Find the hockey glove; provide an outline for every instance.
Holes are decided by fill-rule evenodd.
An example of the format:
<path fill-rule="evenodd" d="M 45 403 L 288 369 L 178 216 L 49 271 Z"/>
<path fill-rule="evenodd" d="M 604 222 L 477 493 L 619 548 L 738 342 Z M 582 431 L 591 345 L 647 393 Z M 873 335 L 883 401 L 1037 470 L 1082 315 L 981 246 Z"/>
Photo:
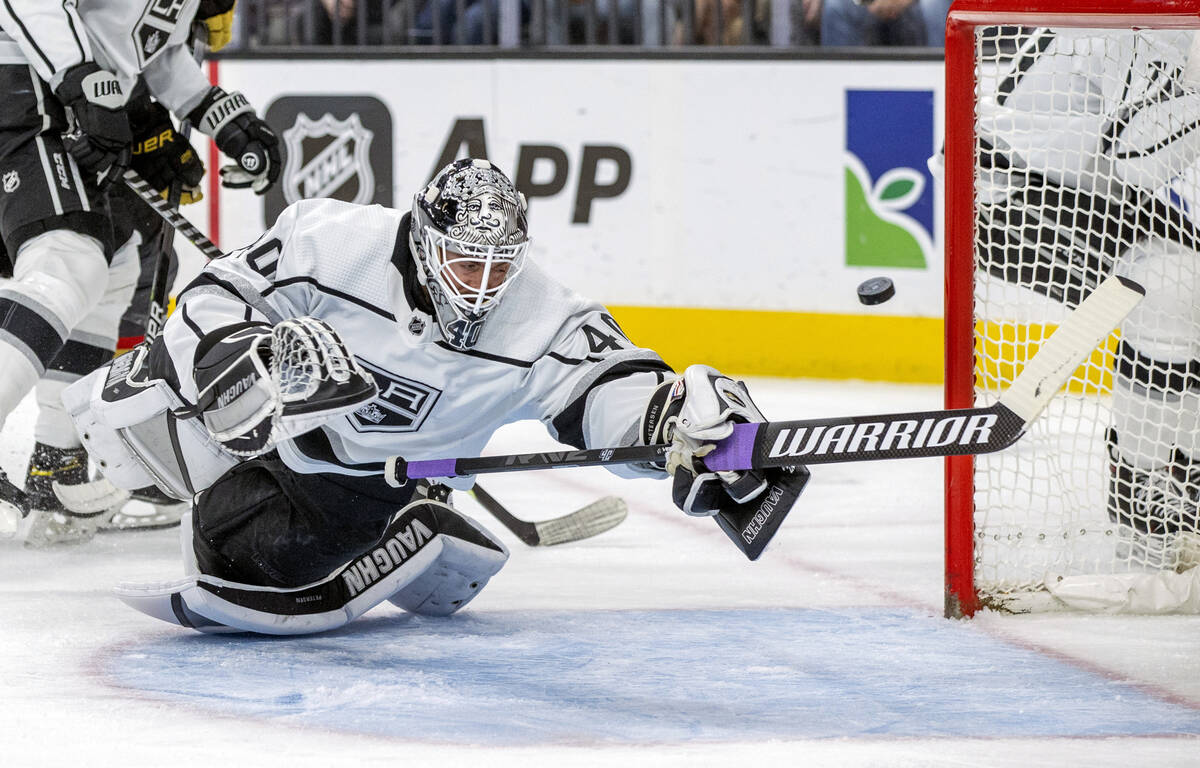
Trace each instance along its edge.
<path fill-rule="evenodd" d="M 192 146 L 175 130 L 168 111 L 159 103 L 152 103 L 144 109 L 139 117 L 131 121 L 134 137 L 131 167 L 166 199 L 174 186 L 178 184 L 181 191 L 179 202 L 186 205 L 203 199 L 200 183 L 205 173 L 204 165 Z"/>
<path fill-rule="evenodd" d="M 63 138 L 65 148 L 85 171 L 96 175 L 98 187 L 105 189 L 122 175 L 130 163 L 132 135 L 124 109 L 125 95 L 116 76 L 92 62 L 84 62 L 66 70 L 55 92 L 58 98 L 69 111 L 70 128 Z"/>
<path fill-rule="evenodd" d="M 196 19 L 201 22 L 207 30 L 207 47 L 212 51 L 218 51 L 231 41 L 233 29 L 233 17 L 236 0 L 201 0 L 196 13 Z"/>
<path fill-rule="evenodd" d="M 268 452 L 278 443 L 316 428 L 334 418 L 359 408 L 378 394 L 374 379 L 362 369 L 330 326 L 315 318 L 305 317 L 286 320 L 273 327 L 260 323 L 240 323 L 207 335 L 197 347 L 194 377 L 199 393 L 196 409 L 213 438 L 236 456 L 251 457 Z"/>
<path fill-rule="evenodd" d="M 240 92 L 227 93 L 223 89 L 214 86 L 195 109 L 187 117 L 197 128 L 214 139 L 220 151 L 237 163 L 220 169 L 223 186 L 233 188 L 251 188 L 258 194 L 264 194 L 279 177 L 281 160 L 278 139 L 267 123 L 260 119 Z"/>
<path fill-rule="evenodd" d="M 652 396 L 642 422 L 642 437 L 645 444 L 672 443 L 665 469 L 673 478 L 672 494 L 674 503 L 687 514 L 695 516 L 712 516 L 733 504 L 743 504 L 761 493 L 768 486 L 764 474 L 759 470 L 714 472 L 705 467 L 702 458 L 716 448 L 716 442 L 730 435 L 734 424 L 765 421 L 742 383 L 734 381 L 708 366 L 692 365 L 677 380 L 663 384 Z"/>

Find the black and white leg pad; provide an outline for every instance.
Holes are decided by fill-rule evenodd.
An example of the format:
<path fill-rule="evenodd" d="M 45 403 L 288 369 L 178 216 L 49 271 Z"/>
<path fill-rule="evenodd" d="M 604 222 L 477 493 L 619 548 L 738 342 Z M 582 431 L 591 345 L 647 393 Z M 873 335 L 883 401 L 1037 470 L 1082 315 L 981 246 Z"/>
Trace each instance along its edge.
<path fill-rule="evenodd" d="M 147 347 L 141 346 L 76 382 L 63 391 L 63 402 L 89 454 L 107 481 L 117 488 L 130 491 L 154 485 L 173 498 L 185 500 L 209 485 L 240 460 L 215 442 L 197 419 L 179 419 L 174 416 L 186 406 L 164 381 L 148 375 Z"/>
<path fill-rule="evenodd" d="M 430 616 L 449 616 L 463 607 L 474 598 L 507 561 L 508 550 L 484 527 L 445 504 L 430 502 L 437 505 L 436 511 L 444 540 L 443 550 L 429 568 L 413 581 L 396 591 L 388 600 L 395 605 L 416 614 Z"/>
<path fill-rule="evenodd" d="M 185 515 L 181 532 L 186 565 L 194 575 L 171 583 L 119 585 L 115 593 L 127 605 L 156 618 L 203 632 L 251 632 L 276 635 L 309 634 L 341 627 L 389 598 L 409 610 L 429 615 L 449 615 L 469 601 L 506 562 L 508 552 L 488 531 L 443 503 L 420 500 L 409 504 L 392 520 L 378 544 L 317 583 L 289 589 L 240 584 L 197 573 L 191 549 L 190 515 Z"/>

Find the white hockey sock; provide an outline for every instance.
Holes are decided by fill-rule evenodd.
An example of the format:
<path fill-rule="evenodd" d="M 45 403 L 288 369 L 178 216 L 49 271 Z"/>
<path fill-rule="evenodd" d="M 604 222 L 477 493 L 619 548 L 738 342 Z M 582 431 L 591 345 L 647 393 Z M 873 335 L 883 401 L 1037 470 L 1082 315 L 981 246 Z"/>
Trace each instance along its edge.
<path fill-rule="evenodd" d="M 38 380 L 38 372 L 27 355 L 0 337 L 0 373 L 0 427 L 7 418 Z"/>
<path fill-rule="evenodd" d="M 43 377 L 36 382 L 36 397 L 39 409 L 34 432 L 36 442 L 63 449 L 81 447 L 81 442 L 72 421 L 61 400 L 62 392 L 71 382 L 58 378 L 49 378 Z"/>

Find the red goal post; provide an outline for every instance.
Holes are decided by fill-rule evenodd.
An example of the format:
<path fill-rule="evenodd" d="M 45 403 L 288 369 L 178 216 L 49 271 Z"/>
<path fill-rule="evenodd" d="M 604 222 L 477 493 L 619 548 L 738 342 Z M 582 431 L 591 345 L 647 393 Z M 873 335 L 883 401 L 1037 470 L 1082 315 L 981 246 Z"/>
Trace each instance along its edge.
<path fill-rule="evenodd" d="M 946 29 L 945 64 L 946 117 L 945 122 L 945 407 L 951 409 L 977 406 L 975 346 L 976 214 L 976 96 L 978 92 L 977 29 L 996 26 L 1119 29 L 1200 29 L 1200 0 L 956 0 L 949 13 Z M 948 617 L 972 616 L 982 605 L 976 582 L 975 489 L 975 456 L 956 456 L 945 459 L 945 612 Z"/>

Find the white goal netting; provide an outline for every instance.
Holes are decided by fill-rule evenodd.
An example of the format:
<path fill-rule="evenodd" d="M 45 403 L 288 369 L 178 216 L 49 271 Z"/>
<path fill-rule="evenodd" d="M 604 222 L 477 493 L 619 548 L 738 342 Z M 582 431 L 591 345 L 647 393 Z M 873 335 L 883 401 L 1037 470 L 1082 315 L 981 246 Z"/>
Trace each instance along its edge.
<path fill-rule="evenodd" d="M 975 29 L 977 92 L 975 119 L 975 383 L 977 404 L 992 404 L 1055 326 L 1101 279 L 1114 272 L 1133 278 L 1147 288 L 1147 297 L 1115 335 L 1078 370 L 1069 385 L 1014 449 L 976 459 L 974 482 L 974 581 L 982 605 L 1022 610 L 1075 577 L 1186 572 L 1200 561 L 1197 509 L 1200 498 L 1200 244 L 1200 174 L 1200 77 L 1191 70 L 1192 31 L 1041 28 L 982 26 Z"/>

